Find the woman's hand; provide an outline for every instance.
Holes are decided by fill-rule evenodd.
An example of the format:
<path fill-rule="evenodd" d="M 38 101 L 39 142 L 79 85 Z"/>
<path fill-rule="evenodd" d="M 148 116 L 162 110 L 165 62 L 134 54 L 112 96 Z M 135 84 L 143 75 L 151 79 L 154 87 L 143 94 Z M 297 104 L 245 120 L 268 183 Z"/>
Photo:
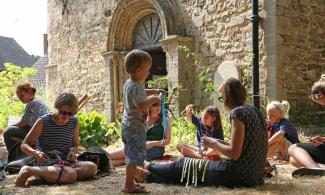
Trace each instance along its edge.
<path fill-rule="evenodd" d="M 67 159 L 67 161 L 72 163 L 76 162 L 77 158 L 76 154 L 74 153 L 68 156 L 70 157 Z"/>
<path fill-rule="evenodd" d="M 210 137 L 204 136 L 201 138 L 201 145 L 206 148 L 213 148 L 213 144 L 217 141 L 215 139 Z"/>
<path fill-rule="evenodd" d="M 316 137 L 313 137 L 310 139 L 312 143 L 315 147 L 317 147 L 321 144 L 323 143 L 322 137 L 318 136 L 314 136 Z"/>
<path fill-rule="evenodd" d="M 35 154 L 35 156 L 34 156 L 37 160 L 38 164 L 43 164 L 47 163 L 49 159 L 47 155 L 44 153 L 40 151 L 36 151 Z"/>

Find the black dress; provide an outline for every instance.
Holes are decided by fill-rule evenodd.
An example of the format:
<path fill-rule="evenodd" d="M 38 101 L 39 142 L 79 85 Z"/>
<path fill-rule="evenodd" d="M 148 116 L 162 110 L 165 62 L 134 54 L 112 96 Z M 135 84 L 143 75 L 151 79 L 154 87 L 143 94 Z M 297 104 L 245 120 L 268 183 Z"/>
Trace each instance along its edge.
<path fill-rule="evenodd" d="M 158 164 L 150 164 L 148 167 L 149 172 L 147 176 L 147 182 L 166 183 L 181 183 L 205 185 L 220 185 L 229 187 L 244 186 L 253 186 L 262 185 L 264 182 L 263 178 L 265 161 L 267 153 L 267 129 L 265 120 L 261 112 L 251 105 L 243 105 L 233 109 L 230 114 L 230 120 L 237 118 L 245 125 L 245 133 L 242 154 L 238 160 L 227 159 L 223 160 L 213 161 L 185 158 L 181 158 L 172 163 Z"/>

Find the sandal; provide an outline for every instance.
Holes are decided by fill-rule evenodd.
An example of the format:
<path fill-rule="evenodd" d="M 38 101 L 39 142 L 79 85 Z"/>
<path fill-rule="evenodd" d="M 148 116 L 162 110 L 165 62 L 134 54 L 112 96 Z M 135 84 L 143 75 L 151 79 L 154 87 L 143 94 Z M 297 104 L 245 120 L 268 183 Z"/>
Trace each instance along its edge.
<path fill-rule="evenodd" d="M 292 172 L 292 177 L 299 178 L 297 177 L 306 176 L 325 176 L 325 169 L 317 168 L 309 169 L 311 168 L 299 168 Z"/>

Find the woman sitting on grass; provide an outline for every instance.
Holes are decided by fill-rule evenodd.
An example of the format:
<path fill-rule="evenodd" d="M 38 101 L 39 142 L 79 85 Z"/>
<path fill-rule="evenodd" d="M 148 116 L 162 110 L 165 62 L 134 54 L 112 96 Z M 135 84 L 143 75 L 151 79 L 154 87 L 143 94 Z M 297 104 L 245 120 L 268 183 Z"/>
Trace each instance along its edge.
<path fill-rule="evenodd" d="M 256 108 L 250 105 L 246 104 L 246 88 L 236 79 L 232 78 L 224 82 L 219 90 L 226 109 L 230 110 L 231 130 L 231 139 L 229 143 L 225 141 L 205 136 L 201 140 L 201 144 L 205 147 L 212 148 L 230 158 L 221 160 L 206 160 L 183 157 L 171 163 L 158 164 L 150 163 L 145 169 L 137 168 L 136 180 L 140 181 L 145 181 L 153 183 L 172 183 L 176 184 L 183 183 L 189 184 L 190 183 L 199 184 L 207 186 L 214 185 L 219 185 L 231 187 L 248 186 L 255 186 L 263 184 L 264 167 L 267 151 L 267 139 L 266 122 L 261 112 Z"/>
<path fill-rule="evenodd" d="M 43 180 L 55 184 L 59 184 L 72 183 L 77 180 L 85 179 L 93 176 L 96 174 L 97 168 L 96 164 L 86 161 L 76 161 L 75 153 L 77 152 L 79 143 L 79 123 L 76 117 L 74 116 L 78 110 L 78 102 L 75 96 L 70 93 L 63 93 L 56 99 L 55 103 L 56 113 L 52 113 L 45 115 L 38 119 L 33 127 L 21 144 L 21 150 L 31 158 L 35 159 L 35 166 L 23 166 L 18 175 L 16 182 L 16 187 L 25 187 L 28 179 L 33 176 L 38 176 Z M 72 147 L 74 151 L 73 154 L 68 156 Z M 31 148 L 36 142 L 36 149 Z M 62 159 L 64 161 L 58 161 L 58 159 Z"/>
<path fill-rule="evenodd" d="M 290 160 L 291 164 L 298 168 L 299 168 L 292 173 L 292 177 L 304 176 L 308 175 L 321 176 L 325 176 L 325 137 L 316 136 L 310 139 L 311 143 L 298 143 L 290 146 L 289 150 Z M 313 88 L 312 86 L 311 94 L 309 98 L 313 101 L 321 105 L 325 105 L 325 74 L 323 74 L 320 80 L 314 83 Z"/>
<path fill-rule="evenodd" d="M 170 144 L 171 136 L 170 126 L 169 123 L 164 136 L 164 130 L 162 114 L 161 105 L 162 104 L 157 104 L 157 103 L 152 105 L 149 109 L 149 113 L 146 120 L 147 131 L 146 154 L 146 159 L 147 161 L 151 161 L 155 159 L 157 159 L 163 156 L 165 152 L 165 147 Z M 124 164 L 125 158 L 124 147 L 122 147 L 117 149 L 112 152 L 110 152 L 110 160 L 112 160 L 112 164 L 115 166 L 119 166 Z M 162 141 L 163 136 L 164 137 L 164 141 L 162 143 Z"/>
<path fill-rule="evenodd" d="M 289 142 L 292 144 L 299 143 L 298 134 L 296 129 L 285 117 L 289 110 L 290 106 L 288 102 L 286 101 L 282 101 L 281 103 L 277 101 L 273 101 L 268 104 L 266 109 L 269 122 L 271 123 L 272 132 L 272 136 L 269 138 L 268 143 L 269 147 L 268 148 L 268 152 L 267 156 L 269 157 L 273 157 L 276 153 L 278 150 L 277 156 L 274 157 L 274 159 L 287 161 L 287 155 L 286 157 L 287 152 L 287 148 L 286 143 Z"/>
<path fill-rule="evenodd" d="M 205 108 L 202 114 L 202 117 L 198 117 L 193 114 L 193 104 L 186 106 L 187 115 L 188 117 L 196 127 L 197 146 L 193 146 L 189 144 L 185 144 L 179 143 L 176 147 L 179 152 L 186 157 L 190 157 L 200 159 L 206 158 L 212 160 L 219 159 L 218 152 L 215 150 L 210 148 L 206 150 L 202 148 L 200 143 L 201 137 L 205 136 L 210 137 L 221 140 L 224 140 L 223 132 L 222 127 L 220 113 L 217 107 L 213 106 L 209 106 Z"/>
<path fill-rule="evenodd" d="M 6 148 L 7 148 L 8 153 L 12 148 L 17 142 L 12 138 L 24 139 L 38 118 L 44 115 L 49 113 L 50 111 L 46 104 L 39 100 L 35 98 L 36 90 L 30 83 L 21 83 L 16 88 L 16 93 L 19 99 L 22 103 L 27 104 L 25 108 L 24 113 L 21 119 L 15 124 L 6 128 L 5 129 L 3 135 Z M 0 143 L 0 145 L 4 145 L 3 144 Z M 15 159 L 10 159 L 13 160 Z"/>

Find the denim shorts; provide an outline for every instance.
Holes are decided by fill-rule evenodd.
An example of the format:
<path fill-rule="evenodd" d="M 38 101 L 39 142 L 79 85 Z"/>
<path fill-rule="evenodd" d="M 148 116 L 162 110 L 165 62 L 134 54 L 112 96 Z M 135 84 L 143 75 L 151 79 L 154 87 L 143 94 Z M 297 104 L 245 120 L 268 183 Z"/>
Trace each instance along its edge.
<path fill-rule="evenodd" d="M 145 147 L 146 145 L 146 132 L 143 130 L 134 129 L 134 128 L 123 125 L 122 126 L 122 140 L 124 144 L 125 159 L 125 163 L 129 165 L 143 165 L 145 159 L 146 151 Z"/>
<path fill-rule="evenodd" d="M 150 149 L 146 151 L 146 159 L 147 161 L 151 161 L 162 157 L 163 156 L 165 152 L 165 148 L 163 147 L 154 147 L 150 148 Z"/>

